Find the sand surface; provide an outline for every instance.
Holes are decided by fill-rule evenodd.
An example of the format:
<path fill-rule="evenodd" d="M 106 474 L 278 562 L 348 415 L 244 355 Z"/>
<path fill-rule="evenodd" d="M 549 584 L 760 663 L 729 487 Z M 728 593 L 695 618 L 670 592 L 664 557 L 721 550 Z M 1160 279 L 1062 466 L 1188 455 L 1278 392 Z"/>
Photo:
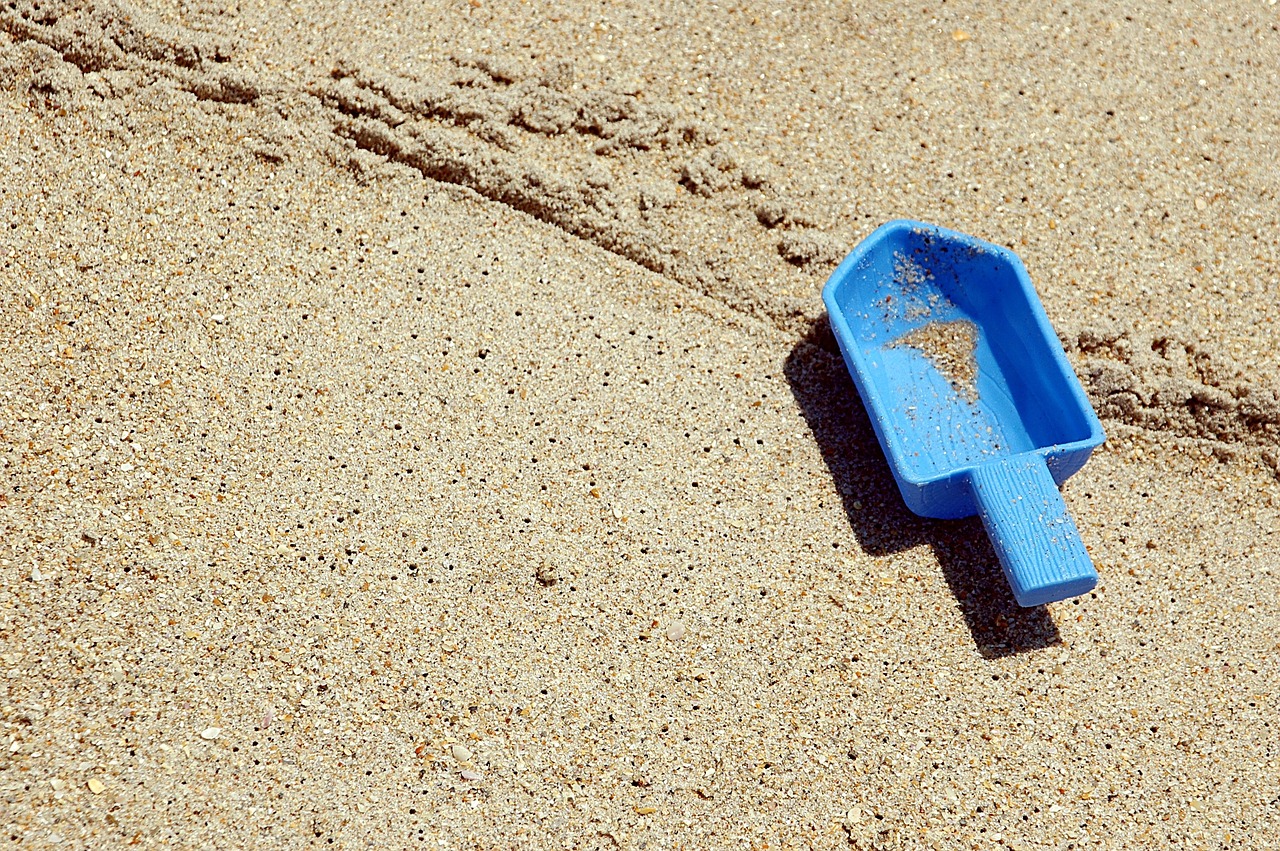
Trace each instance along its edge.
<path fill-rule="evenodd" d="M 384 3 L 14 2 L 0 7 L 0 525 L 0 843 L 7 847 L 806 848 L 1270 848 L 1280 845 L 1280 402 L 1280 168 L 1280 12 L 1265 2 L 1078 6 L 689 4 Z M 1026 611 L 1014 605 L 980 523 L 923 521 L 906 512 L 826 324 L 819 289 L 845 251 L 883 221 L 904 216 L 954 227 L 1019 251 L 1110 438 L 1063 492 L 1103 580 L 1087 597 Z"/>

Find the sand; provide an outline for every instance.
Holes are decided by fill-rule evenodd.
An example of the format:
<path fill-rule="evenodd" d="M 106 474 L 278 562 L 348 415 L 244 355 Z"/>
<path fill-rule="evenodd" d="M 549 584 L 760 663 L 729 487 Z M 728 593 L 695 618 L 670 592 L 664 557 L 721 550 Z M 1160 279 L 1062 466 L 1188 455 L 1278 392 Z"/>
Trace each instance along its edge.
<path fill-rule="evenodd" d="M 0 829 L 10 847 L 859 848 L 1273 847 L 1280 843 L 1278 396 L 1279 172 L 1275 168 L 1280 32 L 1265 4 L 1155 5 L 1128 14 L 1096 1 L 1069 9 L 756 4 L 533 7 L 479 0 L 430 9 L 406 4 L 18 2 L 0 9 L 1 430 L 5 484 L 0 490 Z M 1110 438 L 1063 492 L 1103 580 L 1087 597 L 1026 611 L 1013 604 L 979 521 L 929 522 L 906 512 L 826 325 L 819 289 L 844 252 L 881 223 L 901 215 L 947 225 L 1019 251 Z"/>
<path fill-rule="evenodd" d="M 978 399 L 977 380 L 977 365 L 975 354 L 979 331 L 972 321 L 965 319 L 946 321 L 932 321 L 893 340 L 886 347 L 908 347 L 919 351 L 928 361 L 951 385 L 958 397 L 972 403 Z"/>

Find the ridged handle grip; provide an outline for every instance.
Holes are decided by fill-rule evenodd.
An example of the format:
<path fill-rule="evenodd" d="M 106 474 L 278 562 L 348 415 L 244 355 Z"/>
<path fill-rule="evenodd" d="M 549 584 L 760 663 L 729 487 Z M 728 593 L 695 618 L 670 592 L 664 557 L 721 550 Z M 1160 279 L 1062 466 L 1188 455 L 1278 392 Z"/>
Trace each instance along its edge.
<path fill-rule="evenodd" d="M 971 485 L 983 522 L 1018 604 L 1027 607 L 1063 600 L 1088 592 L 1097 585 L 1098 576 L 1059 491 L 1042 457 L 1035 454 L 1021 454 L 983 464 L 971 473 Z"/>

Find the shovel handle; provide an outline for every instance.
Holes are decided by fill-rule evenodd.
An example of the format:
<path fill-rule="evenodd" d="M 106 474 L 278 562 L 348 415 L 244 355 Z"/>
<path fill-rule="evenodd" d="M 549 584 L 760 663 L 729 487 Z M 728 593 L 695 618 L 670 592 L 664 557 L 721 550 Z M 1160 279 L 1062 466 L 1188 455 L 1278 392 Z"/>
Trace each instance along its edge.
<path fill-rule="evenodd" d="M 1025 608 L 1063 600 L 1088 592 L 1097 584 L 1098 576 L 1043 457 L 1029 452 L 981 464 L 971 472 L 970 484 L 984 525 L 1018 604 Z"/>

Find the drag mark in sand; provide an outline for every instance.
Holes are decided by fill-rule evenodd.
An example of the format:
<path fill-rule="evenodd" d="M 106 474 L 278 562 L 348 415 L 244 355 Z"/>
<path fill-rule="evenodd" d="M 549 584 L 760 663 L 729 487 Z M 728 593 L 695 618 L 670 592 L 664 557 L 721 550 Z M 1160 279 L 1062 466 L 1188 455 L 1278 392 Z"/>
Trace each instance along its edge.
<path fill-rule="evenodd" d="M 249 104 L 258 99 L 260 92 L 254 80 L 229 65 L 230 48 L 210 36 L 171 26 L 132 6 L 114 2 L 78 4 L 27 0 L 0 7 L 0 29 L 20 43 L 31 42 L 49 48 L 84 74 L 113 70 L 141 70 L 167 77 L 200 99 L 224 103 Z"/>
<path fill-rule="evenodd" d="M 1079 374 L 1100 416 L 1142 428 L 1185 437 L 1261 448 L 1262 459 L 1280 475 L 1280 390 L 1251 382 L 1239 368 L 1228 366 L 1232 359 L 1216 353 L 1209 345 L 1168 335 L 1149 337 L 1118 328 L 1104 329 L 1092 328 L 1061 336 L 1066 350 L 1079 358 Z M 1232 451 L 1223 446 L 1217 453 L 1228 460 Z"/>
<path fill-rule="evenodd" d="M 526 73 L 516 61 L 500 56 L 441 59 L 428 77 L 412 78 L 376 73 L 340 61 L 328 76 L 305 84 L 277 79 L 266 81 L 234 66 L 233 38 L 189 30 L 119 0 L 80 3 L 16 0 L 0 9 L 0 30 L 11 37 L 24 57 L 11 64 L 15 76 L 58 58 L 81 73 L 51 67 L 28 86 L 36 103 L 55 109 L 78 90 L 118 100 L 153 85 L 176 86 L 201 99 L 252 110 L 226 115 L 250 126 L 245 145 L 269 164 L 320 153 L 366 177 L 371 156 L 410 167 L 429 179 L 458 186 L 533 217 L 790 334 L 799 334 L 822 316 L 817 291 L 825 275 L 844 255 L 844 245 L 823 231 L 795 199 L 786 197 L 773 183 L 773 167 L 762 159 L 742 156 L 723 140 L 723 129 L 672 104 L 641 98 L 636 83 L 591 90 L 575 85 L 572 62 L 553 62 L 538 73 Z M 101 74 L 126 71 L 105 81 Z"/>
<path fill-rule="evenodd" d="M 586 92 L 572 86 L 572 66 L 562 62 L 529 79 L 497 60 L 456 60 L 452 78 L 419 80 L 380 76 L 343 63 L 309 92 L 333 112 L 333 132 L 363 150 L 411 168 L 429 179 L 464 187 L 685 285 L 736 310 L 764 319 L 785 332 L 799 331 L 816 303 L 797 298 L 761 269 L 784 279 L 835 265 L 844 249 L 791 210 L 771 187 L 769 165 L 742 157 L 721 139 L 720 130 L 704 122 L 682 118 L 673 106 L 639 100 L 631 86 Z"/>

